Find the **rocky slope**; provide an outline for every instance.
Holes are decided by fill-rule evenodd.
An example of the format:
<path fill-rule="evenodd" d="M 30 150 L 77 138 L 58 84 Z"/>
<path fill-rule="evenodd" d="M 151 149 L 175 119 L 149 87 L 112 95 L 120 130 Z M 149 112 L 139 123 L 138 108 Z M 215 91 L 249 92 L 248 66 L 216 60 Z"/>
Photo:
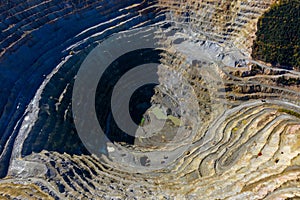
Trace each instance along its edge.
<path fill-rule="evenodd" d="M 251 59 L 251 47 L 255 36 L 257 19 L 275 2 L 258 0 L 216 1 L 209 0 L 197 1 L 188 0 L 128 1 L 54 1 L 27 0 L 2 3 L 0 9 L 1 80 L 4 86 L 1 91 L 0 108 L 0 134 L 1 166 L 0 195 L 7 199 L 207 199 L 291 199 L 300 197 L 300 132 L 299 71 L 271 68 L 269 64 Z M 134 168 L 122 168 L 122 159 L 115 161 L 103 156 L 91 155 L 79 139 L 72 113 L 72 91 L 77 72 L 86 56 L 99 44 L 115 33 L 128 30 L 128 41 L 141 40 L 148 35 L 137 36 L 129 28 L 148 27 L 150 25 L 159 27 L 155 35 L 163 48 L 158 69 L 159 83 L 151 103 L 166 109 L 167 124 L 162 131 L 150 138 L 136 138 L 133 143 L 119 143 L 119 148 L 126 148 L 137 153 L 156 152 L 163 168 L 142 172 Z M 188 147 L 173 160 L 169 161 L 181 145 Z M 149 116 L 165 116 L 154 108 L 149 110 Z M 182 127 L 185 131 L 178 135 L 172 134 Z M 145 168 L 154 161 L 146 159 Z M 186 112 L 179 114 L 178 105 Z M 182 123 L 176 123 L 179 117 Z"/>

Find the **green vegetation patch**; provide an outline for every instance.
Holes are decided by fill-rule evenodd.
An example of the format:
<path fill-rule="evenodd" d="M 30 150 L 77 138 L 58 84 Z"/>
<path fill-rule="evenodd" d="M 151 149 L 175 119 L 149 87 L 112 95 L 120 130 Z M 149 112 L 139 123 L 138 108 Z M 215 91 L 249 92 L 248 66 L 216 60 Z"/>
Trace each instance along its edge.
<path fill-rule="evenodd" d="M 141 120 L 141 121 L 139 125 L 139 126 L 143 126 L 145 122 L 145 118 L 143 116 Z"/>
<path fill-rule="evenodd" d="M 271 63 L 275 66 L 285 66 L 289 68 L 293 67 L 299 70 L 300 68 L 300 0 L 281 0 L 279 4 L 274 4 L 269 11 L 264 14 L 258 21 L 258 30 L 256 34 L 257 38 L 254 42 L 253 47 L 252 57 L 267 62 Z"/>

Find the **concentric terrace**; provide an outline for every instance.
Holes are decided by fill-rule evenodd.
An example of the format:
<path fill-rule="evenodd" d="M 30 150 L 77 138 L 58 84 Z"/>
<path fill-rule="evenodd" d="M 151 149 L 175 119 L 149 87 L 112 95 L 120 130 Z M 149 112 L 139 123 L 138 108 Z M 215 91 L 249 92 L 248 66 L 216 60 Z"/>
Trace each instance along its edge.
<path fill-rule="evenodd" d="M 267 50 L 278 53 L 290 51 L 269 49 L 273 40 L 270 35 L 277 33 L 273 30 L 275 21 L 269 24 L 273 32 L 268 34 L 262 27 L 275 11 L 285 10 L 292 1 L 293 7 L 299 8 L 300 1 L 248 0 L 54 0 L 8 0 L 0 2 L 0 148 L 0 197 L 6 199 L 178 199 L 196 200 L 227 199 L 300 199 L 300 71 L 297 65 L 299 42 L 294 35 L 300 28 L 286 25 L 284 29 L 293 36 L 288 46 L 294 52 L 290 59 L 278 58 Z M 73 113 L 75 105 L 72 101 L 73 89 L 81 66 L 97 46 L 103 44 L 118 34 L 125 34 L 128 41 L 140 41 L 150 34 L 138 35 L 135 30 L 151 30 L 155 28 L 155 38 L 162 48 L 132 51 L 111 64 L 99 83 L 95 99 L 96 116 L 106 135 L 119 149 L 128 149 L 134 156 L 121 155 L 113 161 L 106 153 L 116 150 L 108 145 L 103 147 L 101 156 L 92 154 L 79 136 Z M 136 91 L 130 100 L 129 109 L 134 122 L 145 132 L 155 129 L 164 120 L 164 126 L 149 137 L 130 136 L 120 130 L 114 122 L 110 107 L 113 88 L 124 73 L 136 66 L 149 62 L 158 63 L 157 74 L 159 83 L 145 86 Z M 128 161 L 136 162 L 151 170 L 141 172 Z M 299 12 L 290 16 L 294 21 L 290 25 L 296 24 L 300 17 Z M 276 40 L 278 47 L 285 47 L 281 40 Z M 161 168 L 151 168 L 153 163 L 161 164 Z M 155 157 L 139 156 L 146 152 Z M 282 62 L 291 60 L 292 66 Z M 278 39 L 288 38 L 279 34 Z M 124 161 L 130 163 L 125 168 Z M 283 15 L 278 15 L 281 20 Z"/>

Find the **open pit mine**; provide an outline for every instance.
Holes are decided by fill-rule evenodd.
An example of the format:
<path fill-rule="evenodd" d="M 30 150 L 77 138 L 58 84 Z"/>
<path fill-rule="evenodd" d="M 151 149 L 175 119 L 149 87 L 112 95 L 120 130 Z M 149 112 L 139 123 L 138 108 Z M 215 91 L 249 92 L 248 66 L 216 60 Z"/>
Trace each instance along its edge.
<path fill-rule="evenodd" d="M 269 199 L 300 199 L 300 64 L 300 59 L 299 26 L 293 26 L 300 21 L 299 0 L 282 1 L 268 0 L 1 0 L 0 5 L 0 156 L 0 199 L 98 199 L 125 200 L 141 199 L 166 200 Z M 278 42 L 280 37 L 276 36 L 274 40 L 281 44 L 271 46 L 270 31 L 260 32 L 265 25 L 275 23 L 276 16 L 281 17 L 280 23 L 273 25 L 274 29 L 285 26 L 276 33 L 285 35 L 285 40 L 292 42 L 293 51 L 284 47 L 285 42 Z M 273 62 L 263 55 L 255 56 L 259 51 L 270 52 L 282 47 L 284 53 L 280 55 L 271 54 L 279 62 Z M 280 61 L 291 57 L 297 60 L 291 66 Z M 288 6 L 295 9 L 295 13 L 286 11 Z M 264 47 L 264 41 L 270 42 Z M 149 63 L 156 64 L 154 68 Z"/>

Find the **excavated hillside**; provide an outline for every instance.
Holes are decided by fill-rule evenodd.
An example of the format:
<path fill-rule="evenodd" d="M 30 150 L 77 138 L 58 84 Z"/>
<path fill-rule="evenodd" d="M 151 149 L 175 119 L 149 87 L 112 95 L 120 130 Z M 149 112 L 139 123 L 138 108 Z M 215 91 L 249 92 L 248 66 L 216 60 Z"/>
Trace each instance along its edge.
<path fill-rule="evenodd" d="M 300 73 L 296 70 L 273 67 L 268 63 L 251 58 L 253 45 L 256 39 L 257 25 L 259 18 L 278 2 L 271 0 L 159 0 L 152 1 L 142 0 L 123 1 L 119 0 L 71 0 L 67 1 L 49 0 L 17 0 L 0 2 L 0 79 L 2 83 L 0 102 L 0 194 L 3 199 L 203 199 L 300 199 Z M 110 107 L 114 87 L 126 72 L 138 68 L 144 75 L 153 73 L 143 63 L 158 63 L 155 86 L 151 85 L 134 93 L 133 103 L 128 102 L 130 109 L 137 111 L 132 116 L 139 125 L 136 135 L 130 136 L 121 131 L 112 117 L 116 117 Z M 95 88 L 88 87 L 94 71 L 87 72 L 86 87 L 76 90 L 82 71 L 90 58 L 96 60 L 95 55 L 108 52 L 108 48 L 117 47 L 110 52 L 118 54 L 119 46 L 130 52 L 110 62 L 115 55 L 101 57 L 101 62 L 111 64 Z M 82 117 L 76 106 L 82 106 L 87 117 L 91 110 L 88 103 L 90 91 L 95 92 L 92 108 L 96 110 L 96 120 L 104 130 L 111 143 L 95 140 L 85 141 L 80 132 L 81 125 L 90 122 Z M 90 144 L 102 144 L 95 153 L 90 149 Z M 154 48 L 146 43 L 153 40 L 160 48 Z M 147 137 L 137 134 L 150 133 L 153 129 L 157 132 Z M 136 42 L 141 45 L 139 50 L 132 48 Z M 90 134 L 94 134 L 94 129 L 84 129 Z M 139 105 L 145 105 L 147 109 L 140 109 Z M 99 46 L 106 50 L 96 51 Z M 163 120 L 163 128 L 158 130 Z"/>

